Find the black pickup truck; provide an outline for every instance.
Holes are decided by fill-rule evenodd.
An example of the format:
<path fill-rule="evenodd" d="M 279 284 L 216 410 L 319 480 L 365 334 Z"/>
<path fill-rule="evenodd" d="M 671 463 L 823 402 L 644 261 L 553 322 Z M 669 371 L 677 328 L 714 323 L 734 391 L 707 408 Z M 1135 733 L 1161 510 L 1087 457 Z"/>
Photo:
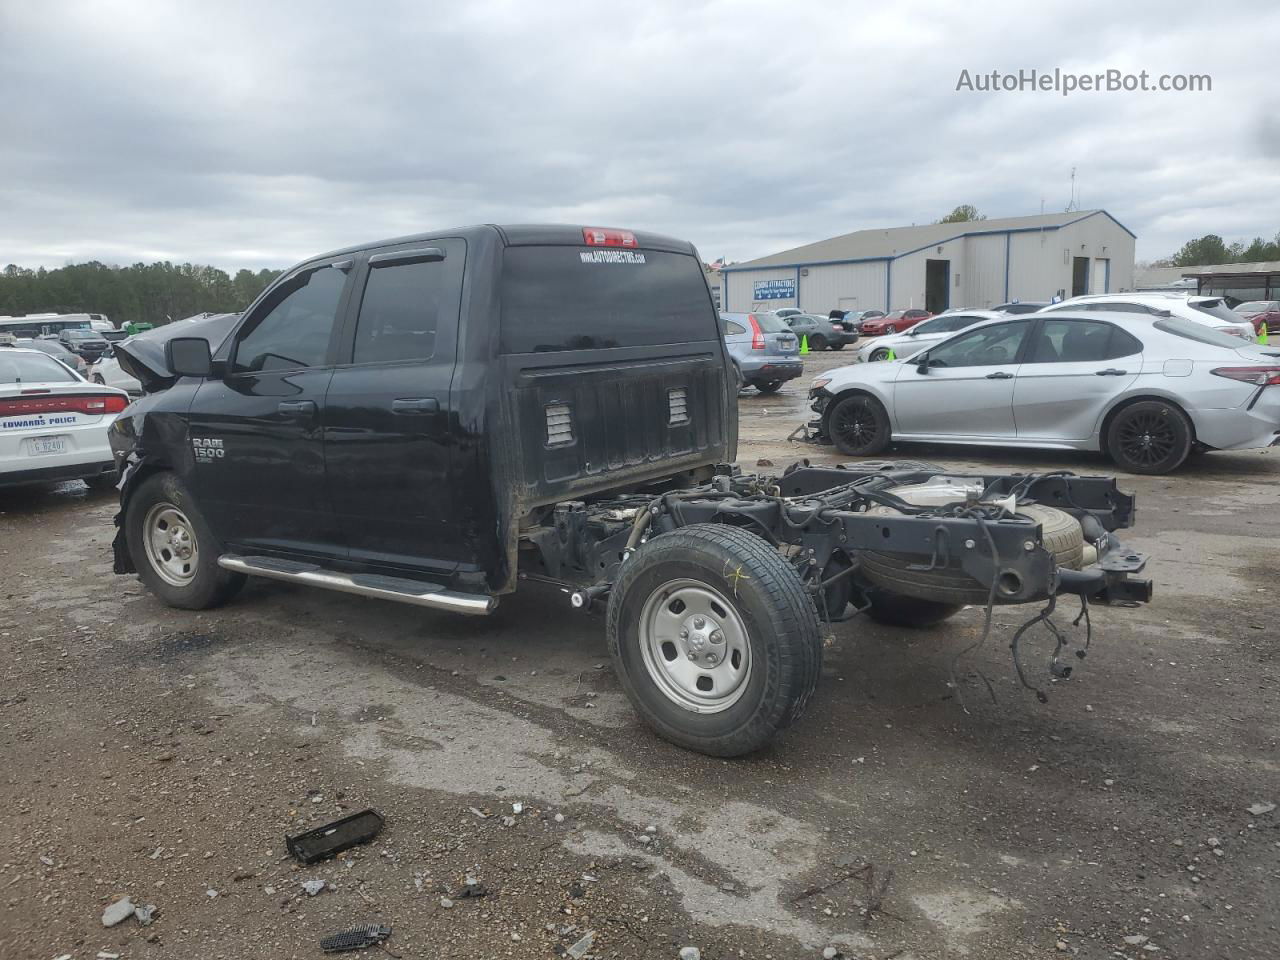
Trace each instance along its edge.
<path fill-rule="evenodd" d="M 120 363 L 147 391 L 112 425 L 111 442 L 121 474 L 115 570 L 138 575 L 166 604 L 200 610 L 230 600 L 248 576 L 261 576 L 465 614 L 486 614 L 523 579 L 559 584 L 577 609 L 607 605 L 607 636 L 621 682 L 637 710 L 662 736 L 694 749 L 727 757 L 755 749 L 799 716 L 818 683 L 821 655 L 820 621 L 860 611 L 885 622 L 916 626 L 941 621 L 968 603 L 1056 603 L 1060 593 L 1100 602 L 1149 600 L 1150 582 L 1130 578 L 1144 563 L 1111 533 L 1132 523 L 1133 503 L 1110 479 L 1059 475 L 948 477 L 920 464 L 795 465 L 777 477 L 745 474 L 735 468 L 737 415 L 731 368 L 697 251 L 688 243 L 655 234 L 589 227 L 489 225 L 431 233 L 336 251 L 287 270 L 244 314 L 173 326 L 117 345 Z"/>

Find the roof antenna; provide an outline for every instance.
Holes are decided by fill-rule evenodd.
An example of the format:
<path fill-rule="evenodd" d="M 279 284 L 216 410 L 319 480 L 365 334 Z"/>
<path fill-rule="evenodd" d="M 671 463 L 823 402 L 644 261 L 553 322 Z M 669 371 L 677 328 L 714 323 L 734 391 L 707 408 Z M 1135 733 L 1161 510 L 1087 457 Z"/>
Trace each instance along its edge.
<path fill-rule="evenodd" d="M 1070 178 L 1071 183 L 1070 198 L 1069 202 L 1066 208 L 1065 212 L 1072 212 L 1079 209 L 1076 194 L 1076 167 L 1072 166 Z"/>

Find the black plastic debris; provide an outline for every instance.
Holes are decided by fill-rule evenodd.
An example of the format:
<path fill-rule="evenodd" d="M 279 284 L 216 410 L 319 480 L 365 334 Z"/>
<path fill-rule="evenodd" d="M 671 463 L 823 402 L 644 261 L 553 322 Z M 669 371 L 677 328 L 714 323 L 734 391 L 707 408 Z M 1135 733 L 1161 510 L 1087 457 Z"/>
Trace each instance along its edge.
<path fill-rule="evenodd" d="M 291 837 L 286 837 L 286 845 L 290 854 L 302 864 L 311 864 L 335 855 L 339 852 L 374 839 L 384 826 L 384 818 L 372 809 L 368 809 Z"/>
<path fill-rule="evenodd" d="M 392 930 L 390 926 L 371 924 L 344 931 L 321 939 L 320 945 L 324 952 L 331 953 L 354 951 L 379 944 L 390 937 Z"/>

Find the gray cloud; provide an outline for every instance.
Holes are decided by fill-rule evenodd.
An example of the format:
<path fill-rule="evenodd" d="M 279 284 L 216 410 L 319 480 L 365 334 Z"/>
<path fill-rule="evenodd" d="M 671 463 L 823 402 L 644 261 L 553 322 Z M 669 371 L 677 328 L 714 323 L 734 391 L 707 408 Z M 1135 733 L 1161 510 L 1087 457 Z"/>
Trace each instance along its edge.
<path fill-rule="evenodd" d="M 1026 5 L 652 3 L 641 5 L 495 2 L 352 5 L 335 3 L 167 5 L 122 2 L 9 5 L 0 10 L 0 88 L 7 91 L 0 160 L 0 261 L 50 265 L 92 257 L 115 263 L 160 257 L 237 266 L 283 265 L 323 249 L 422 229 L 474 222 L 570 221 L 648 228 L 691 238 L 706 255 L 744 259 L 854 229 L 929 221 L 965 201 L 996 217 L 1063 209 L 1074 165 L 1082 205 L 1105 207 L 1139 234 L 1139 256 L 1159 256 L 1207 230 L 1238 238 L 1280 230 L 1279 129 L 1262 104 L 1269 79 L 1264 62 L 1207 42 L 1193 4 L 1125 5 L 1087 1 L 1054 11 Z M 959 72 L 1057 67 L 1084 72 L 1114 69 L 1212 74 L 1212 94 L 1099 93 L 956 93 Z M 1280 36 L 1280 11 L 1261 0 L 1214 11 L 1217 36 Z"/>

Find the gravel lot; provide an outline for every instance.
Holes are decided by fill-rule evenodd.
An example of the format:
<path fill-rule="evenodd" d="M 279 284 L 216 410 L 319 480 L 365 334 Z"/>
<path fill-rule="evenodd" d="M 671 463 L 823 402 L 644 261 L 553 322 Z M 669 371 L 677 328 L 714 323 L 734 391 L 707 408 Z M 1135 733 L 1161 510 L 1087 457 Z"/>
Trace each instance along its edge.
<path fill-rule="evenodd" d="M 1157 599 L 1147 608 L 1097 610 L 1091 656 L 1041 704 L 1017 686 L 1006 646 L 1013 625 L 1032 611 L 997 611 L 998 633 L 968 661 L 958 700 L 946 684 L 951 657 L 980 631 L 980 610 L 969 610 L 937 629 L 908 632 L 854 620 L 831 627 L 820 694 L 806 719 L 762 754 L 726 763 L 685 752 L 656 739 L 634 719 L 606 659 L 602 617 L 573 613 L 562 593 L 541 587 L 508 599 L 484 621 L 255 580 L 229 607 L 200 615 L 167 609 L 109 567 L 114 499 L 73 484 L 50 490 L 0 492 L 0 958 L 318 958 L 320 937 L 362 923 L 391 924 L 390 954 L 404 957 L 551 958 L 592 934 L 587 956 L 668 959 L 695 945 L 704 959 L 821 957 L 826 946 L 856 958 L 1152 957 L 1271 958 L 1280 954 L 1280 811 L 1250 813 L 1280 799 L 1280 634 L 1274 617 L 1280 534 L 1280 451 L 1204 455 L 1170 478 L 1123 478 L 1139 497 L 1138 524 L 1126 539 L 1151 554 Z M 837 462 L 832 451 L 783 440 L 804 417 L 808 375 L 772 397 L 743 393 L 741 463 Z M 301 869 L 284 853 L 283 836 L 371 805 L 387 817 L 379 840 L 326 864 Z M 1102 457 L 910 447 L 896 453 L 962 468 L 1114 472 Z M 154 923 L 103 927 L 102 911 L 119 896 L 159 907 Z M 848 361 L 849 351 L 808 358 L 809 374 Z M 1048 647 L 1041 635 L 1028 653 L 1038 679 Z M 469 875 L 488 890 L 481 899 L 457 896 Z M 300 885 L 311 878 L 329 882 L 315 897 Z"/>

